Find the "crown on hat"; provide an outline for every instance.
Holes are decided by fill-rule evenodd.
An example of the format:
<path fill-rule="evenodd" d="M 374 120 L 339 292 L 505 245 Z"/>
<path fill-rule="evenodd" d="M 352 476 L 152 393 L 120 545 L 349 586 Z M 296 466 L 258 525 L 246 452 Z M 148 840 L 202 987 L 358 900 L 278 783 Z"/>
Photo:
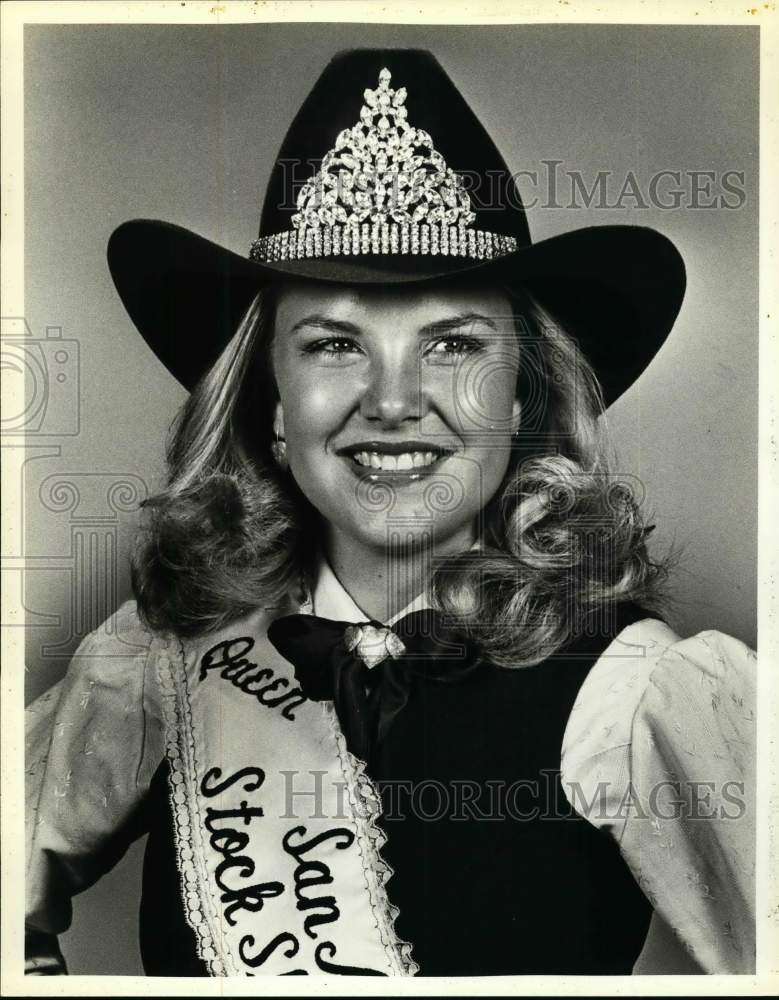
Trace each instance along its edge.
<path fill-rule="evenodd" d="M 366 89 L 358 123 L 340 132 L 332 149 L 325 154 L 318 172 L 300 189 L 290 231 L 261 237 L 251 245 L 249 257 L 262 262 L 348 255 L 383 254 L 451 255 L 481 260 L 503 256 L 518 249 L 516 238 L 473 228 L 475 217 L 463 179 L 448 166 L 427 132 L 413 127 L 407 122 L 406 87 L 392 89 L 390 70 L 383 68 L 376 90 Z"/>

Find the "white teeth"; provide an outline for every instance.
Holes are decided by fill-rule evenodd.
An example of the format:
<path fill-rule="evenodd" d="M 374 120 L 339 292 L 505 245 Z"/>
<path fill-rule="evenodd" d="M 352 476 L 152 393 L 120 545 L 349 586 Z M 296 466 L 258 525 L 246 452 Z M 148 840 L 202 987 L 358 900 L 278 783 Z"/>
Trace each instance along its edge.
<path fill-rule="evenodd" d="M 405 453 L 398 455 L 362 451 L 353 454 L 353 459 L 359 465 L 385 471 L 406 471 L 431 465 L 440 457 L 439 453 L 429 452 L 421 452 Z"/>

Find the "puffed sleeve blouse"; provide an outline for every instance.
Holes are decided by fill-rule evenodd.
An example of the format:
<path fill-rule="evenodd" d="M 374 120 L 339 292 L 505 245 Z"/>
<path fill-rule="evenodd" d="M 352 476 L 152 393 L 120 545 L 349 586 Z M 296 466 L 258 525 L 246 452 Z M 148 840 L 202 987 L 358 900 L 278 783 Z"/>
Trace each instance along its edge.
<path fill-rule="evenodd" d="M 647 617 L 624 628 L 597 659 L 580 688 L 564 731 L 560 771 L 566 796 L 576 812 L 613 839 L 653 911 L 648 938 L 633 973 L 749 973 L 755 969 L 754 889 L 755 655 L 743 642 L 713 630 L 683 640 L 662 622 Z M 27 711 L 27 880 L 26 928 L 28 973 L 49 974 L 67 971 L 56 940 L 71 922 L 71 897 L 93 884 L 143 831 L 137 818 L 165 752 L 163 713 L 152 639 L 130 601 L 80 644 L 64 679 L 35 701 Z M 340 620 L 359 621 L 365 618 L 327 568 L 313 597 L 315 613 Z"/>

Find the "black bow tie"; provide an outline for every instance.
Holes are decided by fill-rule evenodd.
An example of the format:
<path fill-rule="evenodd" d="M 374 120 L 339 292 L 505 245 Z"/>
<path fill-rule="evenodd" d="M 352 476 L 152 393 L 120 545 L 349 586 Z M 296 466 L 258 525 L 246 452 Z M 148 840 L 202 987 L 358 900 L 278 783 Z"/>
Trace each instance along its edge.
<path fill-rule="evenodd" d="M 332 700 L 350 752 L 367 762 L 373 748 L 384 739 L 393 721 L 406 704 L 413 684 L 426 681 L 441 683 L 456 682 L 472 672 L 479 664 L 475 649 L 466 641 L 461 633 L 445 625 L 439 612 L 430 609 L 411 613 L 389 628 L 374 620 L 355 624 L 299 614 L 279 618 L 269 626 L 268 636 L 272 644 L 294 667 L 297 680 L 304 694 L 313 701 Z"/>

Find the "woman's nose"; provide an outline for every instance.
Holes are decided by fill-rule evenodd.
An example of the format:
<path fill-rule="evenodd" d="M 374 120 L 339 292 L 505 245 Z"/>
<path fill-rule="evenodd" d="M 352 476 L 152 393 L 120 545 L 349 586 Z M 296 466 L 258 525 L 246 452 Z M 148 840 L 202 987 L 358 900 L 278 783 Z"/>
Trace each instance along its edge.
<path fill-rule="evenodd" d="M 417 355 L 402 361 L 383 360 L 373 366 L 370 380 L 363 394 L 361 402 L 361 412 L 366 419 L 377 420 L 388 425 L 397 425 L 409 419 L 419 419 L 421 415 L 422 397 Z"/>

